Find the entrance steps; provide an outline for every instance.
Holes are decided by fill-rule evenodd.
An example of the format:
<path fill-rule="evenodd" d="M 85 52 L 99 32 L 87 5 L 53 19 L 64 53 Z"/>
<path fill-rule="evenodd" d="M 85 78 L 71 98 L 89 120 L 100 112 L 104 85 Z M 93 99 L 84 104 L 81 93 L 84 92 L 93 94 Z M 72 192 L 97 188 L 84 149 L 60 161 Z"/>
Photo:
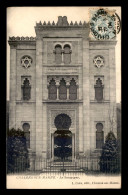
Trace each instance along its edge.
<path fill-rule="evenodd" d="M 76 162 L 63 162 L 65 163 L 61 162 L 49 162 L 45 168 L 43 168 L 42 172 L 83 172 L 83 169 L 82 169 L 78 166 Z"/>

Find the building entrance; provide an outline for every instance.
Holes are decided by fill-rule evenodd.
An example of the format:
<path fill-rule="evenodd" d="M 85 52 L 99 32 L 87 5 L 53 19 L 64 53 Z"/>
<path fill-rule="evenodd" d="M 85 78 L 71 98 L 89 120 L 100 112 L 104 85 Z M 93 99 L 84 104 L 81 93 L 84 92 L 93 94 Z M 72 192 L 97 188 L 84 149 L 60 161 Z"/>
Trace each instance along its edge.
<path fill-rule="evenodd" d="M 61 114 L 56 117 L 54 122 L 57 129 L 54 133 L 54 161 L 72 161 L 72 133 L 69 129 L 69 128 L 71 125 L 71 120 L 69 116 L 65 114 Z"/>

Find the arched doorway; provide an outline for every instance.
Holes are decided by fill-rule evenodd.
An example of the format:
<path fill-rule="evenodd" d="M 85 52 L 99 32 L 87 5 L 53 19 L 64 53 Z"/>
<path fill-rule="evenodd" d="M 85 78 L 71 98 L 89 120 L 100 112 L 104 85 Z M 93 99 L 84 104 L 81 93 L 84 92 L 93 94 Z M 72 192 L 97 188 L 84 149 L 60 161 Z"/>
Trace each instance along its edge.
<path fill-rule="evenodd" d="M 57 115 L 54 121 L 55 125 L 57 129 L 54 133 L 54 161 L 71 161 L 72 159 L 72 133 L 69 129 L 71 125 L 71 118 L 66 114 L 61 114 Z"/>

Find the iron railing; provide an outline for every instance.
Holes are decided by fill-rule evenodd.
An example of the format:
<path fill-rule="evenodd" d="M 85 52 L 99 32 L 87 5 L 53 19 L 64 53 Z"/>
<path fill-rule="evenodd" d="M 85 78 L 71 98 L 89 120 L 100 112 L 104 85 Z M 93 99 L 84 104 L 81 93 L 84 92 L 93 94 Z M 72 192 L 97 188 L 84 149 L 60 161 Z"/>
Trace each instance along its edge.
<path fill-rule="evenodd" d="M 79 173 L 79 174 L 83 173 L 87 174 L 92 173 L 92 174 L 96 173 L 100 174 L 101 173 L 120 173 L 120 161 L 116 159 L 112 160 L 108 160 L 100 161 L 99 159 L 95 158 L 82 158 L 76 159 L 73 161 L 65 161 L 59 162 L 53 161 L 50 159 L 32 159 L 34 160 L 26 159 L 21 159 L 21 157 L 19 161 L 19 159 L 15 159 L 13 164 L 9 166 L 8 161 L 7 164 L 7 173 L 9 174 L 13 174 L 18 173 L 16 174 L 27 173 L 61 173 L 59 172 L 68 173 L 72 173 L 74 174 Z"/>

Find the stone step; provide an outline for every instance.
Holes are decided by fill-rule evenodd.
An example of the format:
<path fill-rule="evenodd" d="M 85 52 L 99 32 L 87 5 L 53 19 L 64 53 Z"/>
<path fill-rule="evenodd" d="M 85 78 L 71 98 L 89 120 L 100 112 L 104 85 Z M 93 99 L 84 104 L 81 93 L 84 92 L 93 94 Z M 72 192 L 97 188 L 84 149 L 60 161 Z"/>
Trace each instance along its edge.
<path fill-rule="evenodd" d="M 53 167 L 64 167 L 62 166 L 69 167 L 77 167 L 77 165 L 71 164 L 63 164 L 65 165 L 61 164 L 51 164 L 46 166 L 50 167 L 48 166 Z"/>
<path fill-rule="evenodd" d="M 64 168 L 62 167 L 58 168 L 45 168 L 41 171 L 44 172 L 63 172 L 63 168 L 64 170 L 64 172 L 84 172 L 84 170 L 79 168 L 71 169 L 73 168 L 68 168 L 68 170 L 65 166 Z"/>

